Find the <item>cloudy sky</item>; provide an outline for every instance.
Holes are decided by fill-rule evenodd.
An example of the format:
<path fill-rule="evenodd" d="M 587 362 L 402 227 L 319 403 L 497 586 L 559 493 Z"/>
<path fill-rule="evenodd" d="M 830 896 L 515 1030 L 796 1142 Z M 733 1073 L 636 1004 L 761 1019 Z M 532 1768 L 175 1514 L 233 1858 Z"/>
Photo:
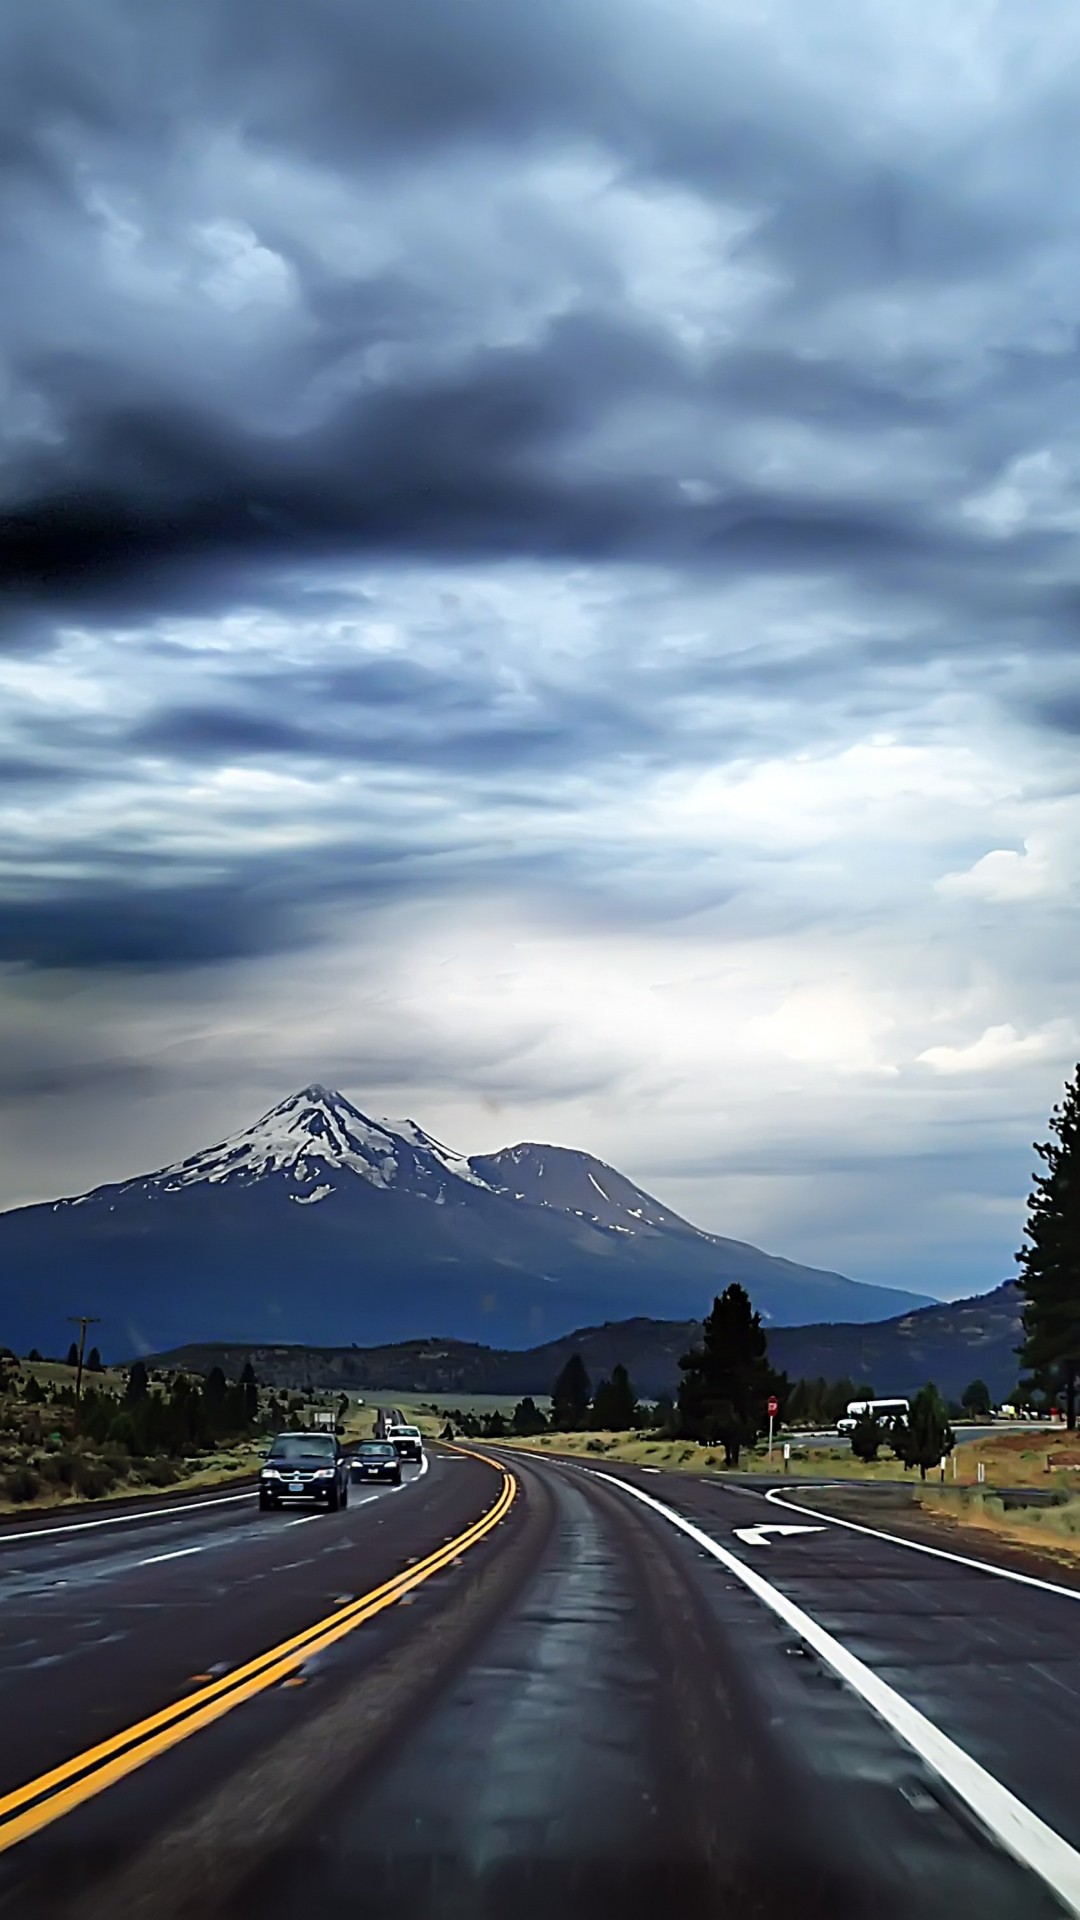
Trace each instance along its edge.
<path fill-rule="evenodd" d="M 802 1259 L 948 1296 L 992 1285 L 1012 1270 L 1036 1135 L 1080 1049 L 1080 244 L 1080 14 L 1065 0 L 1030 10 L 989 0 L 427 0 L 44 1 L 0 14 L 0 612 L 0 1126 L 0 1206 L 76 1191 L 192 1151 L 314 1077 L 339 1085 L 370 1112 L 409 1112 L 469 1152 L 534 1137 L 591 1148 L 703 1224 Z"/>

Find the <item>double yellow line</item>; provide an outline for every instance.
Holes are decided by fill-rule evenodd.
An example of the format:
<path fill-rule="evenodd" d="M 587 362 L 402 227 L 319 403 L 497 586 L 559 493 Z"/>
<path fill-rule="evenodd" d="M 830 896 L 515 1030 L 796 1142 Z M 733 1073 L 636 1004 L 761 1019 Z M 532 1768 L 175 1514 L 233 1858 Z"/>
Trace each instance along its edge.
<path fill-rule="evenodd" d="M 397 1601 L 480 1542 L 506 1516 L 518 1490 L 514 1476 L 502 1468 L 502 1488 L 493 1506 L 472 1526 L 409 1569 L 227 1675 L 120 1732 L 0 1798 L 0 1852 L 4 1852 L 60 1818 L 239 1705 L 294 1673 L 307 1661 Z"/>

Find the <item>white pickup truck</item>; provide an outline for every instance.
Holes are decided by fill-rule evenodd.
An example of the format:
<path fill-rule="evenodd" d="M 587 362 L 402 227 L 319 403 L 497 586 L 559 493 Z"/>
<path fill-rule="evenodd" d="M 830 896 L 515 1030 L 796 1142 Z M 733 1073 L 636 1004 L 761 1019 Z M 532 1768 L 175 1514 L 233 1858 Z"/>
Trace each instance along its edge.
<path fill-rule="evenodd" d="M 423 1458 L 423 1439 L 419 1428 L 411 1425 L 388 1425 L 385 1430 L 385 1438 L 393 1444 L 400 1458 L 420 1462 Z"/>

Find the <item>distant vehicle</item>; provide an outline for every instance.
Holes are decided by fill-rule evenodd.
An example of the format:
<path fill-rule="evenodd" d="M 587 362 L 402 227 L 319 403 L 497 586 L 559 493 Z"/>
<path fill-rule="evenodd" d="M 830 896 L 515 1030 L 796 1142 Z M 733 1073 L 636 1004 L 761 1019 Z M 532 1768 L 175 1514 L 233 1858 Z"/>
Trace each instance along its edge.
<path fill-rule="evenodd" d="M 885 1427 L 907 1422 L 911 1406 L 907 1399 L 891 1398 L 848 1402 L 846 1416 L 837 1421 L 837 1431 L 841 1433 L 851 1433 L 861 1416 L 869 1412 Z"/>
<path fill-rule="evenodd" d="M 387 1427 L 385 1437 L 394 1447 L 400 1458 L 421 1461 L 423 1457 L 423 1439 L 419 1428 L 411 1425 L 395 1425 Z"/>
<path fill-rule="evenodd" d="M 400 1485 L 402 1481 L 401 1458 L 392 1442 L 381 1440 L 371 1440 L 362 1442 L 355 1452 L 352 1463 L 353 1470 L 358 1478 L 379 1480 L 384 1479 Z"/>
<path fill-rule="evenodd" d="M 304 1499 L 325 1503 L 332 1512 L 347 1505 L 349 1481 L 348 1459 L 334 1435 L 323 1432 L 285 1432 L 275 1439 L 260 1473 L 259 1504 L 263 1511 L 279 1507 L 283 1500 Z"/>

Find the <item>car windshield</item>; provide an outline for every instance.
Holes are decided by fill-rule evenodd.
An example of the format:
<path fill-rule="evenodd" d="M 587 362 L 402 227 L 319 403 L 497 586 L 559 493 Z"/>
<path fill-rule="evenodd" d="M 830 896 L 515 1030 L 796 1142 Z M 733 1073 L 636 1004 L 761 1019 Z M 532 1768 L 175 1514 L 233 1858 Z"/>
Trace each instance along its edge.
<path fill-rule="evenodd" d="M 287 1433 L 276 1438 L 271 1450 L 274 1457 L 288 1461 L 316 1458 L 321 1459 L 332 1459 L 336 1451 L 336 1442 L 330 1435 Z"/>
<path fill-rule="evenodd" d="M 370 1442 L 362 1445 L 359 1450 L 360 1456 L 366 1458 L 384 1458 L 393 1456 L 394 1450 L 390 1443 Z"/>

